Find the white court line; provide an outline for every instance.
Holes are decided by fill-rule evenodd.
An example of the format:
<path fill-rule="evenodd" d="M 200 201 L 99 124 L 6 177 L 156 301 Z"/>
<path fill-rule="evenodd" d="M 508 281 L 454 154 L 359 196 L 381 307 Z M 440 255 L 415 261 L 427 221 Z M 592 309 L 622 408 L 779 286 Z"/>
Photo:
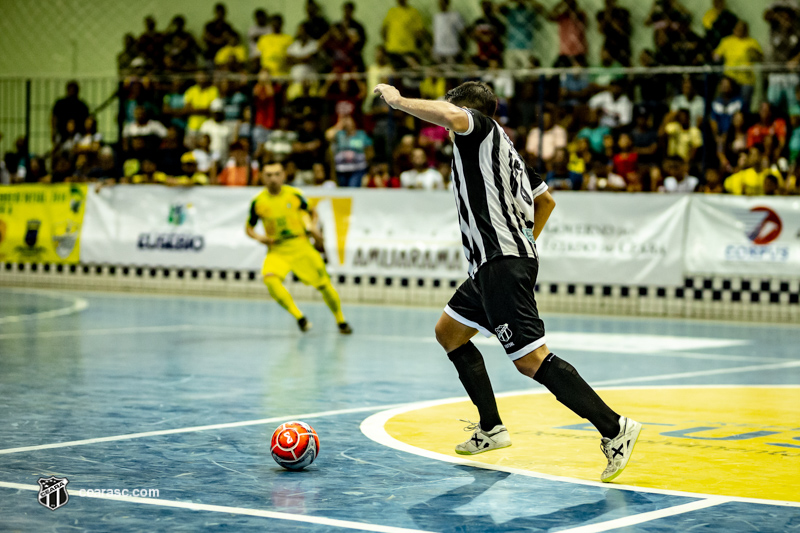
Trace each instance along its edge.
<path fill-rule="evenodd" d="M 144 333 L 165 333 L 185 331 L 216 332 L 232 334 L 242 334 L 254 336 L 286 334 L 286 330 L 269 330 L 209 325 L 189 324 L 177 324 L 160 326 L 137 326 L 118 328 L 107 328 L 80 330 L 71 330 L 38 332 L 34 334 L 28 333 L 12 333 L 0 334 L 0 339 L 11 339 L 28 338 L 33 335 L 43 338 L 113 335 Z M 640 352 L 636 353 L 629 351 L 618 352 L 612 346 L 602 351 L 619 355 L 630 355 L 661 358 L 668 357 L 702 360 L 741 361 L 753 361 L 753 356 L 714 354 L 678 351 Z M 361 340 L 385 342 L 417 342 L 427 344 L 437 343 L 433 337 L 420 337 L 365 335 L 359 335 L 353 340 Z M 472 341 L 479 344 L 498 345 L 493 339 L 477 338 Z M 777 362 L 783 362 L 787 359 L 777 358 L 758 357 L 760 361 Z M 557 343 L 548 343 L 556 349 L 565 349 L 585 351 L 574 347 L 564 348 Z"/>
<path fill-rule="evenodd" d="M 618 384 L 647 382 L 686 378 L 690 378 L 706 376 L 748 372 L 754 371 L 773 370 L 800 367 L 800 361 L 797 360 L 780 363 L 736 367 L 690 372 L 637 377 L 625 378 L 595 382 L 591 383 L 594 386 L 617 385 Z"/>
<path fill-rule="evenodd" d="M 469 397 L 457 397 L 439 400 L 420 402 L 394 408 L 371 415 L 362 422 L 360 429 L 369 439 L 393 449 L 448 463 L 471 466 L 482 469 L 506 472 L 528 477 L 608 489 L 613 489 L 701 499 L 718 498 L 734 502 L 751 503 L 800 508 L 800 502 L 737 497 L 731 497 L 664 489 L 598 482 L 581 479 L 542 473 L 500 465 L 496 465 L 438 453 L 416 447 L 398 440 L 388 434 L 384 426 L 391 418 L 410 411 L 452 403 L 469 401 Z M 684 385 L 680 386 L 648 386 L 647 389 L 659 389 L 772 387 L 772 385 L 751 386 L 727 385 Z M 548 394 L 547 389 L 534 389 L 496 394 L 497 398 L 531 394 Z M 626 387 L 605 387 L 596 390 L 635 390 L 643 387 L 628 386 Z M 786 388 L 795 388 L 800 386 L 791 385 Z"/>
<path fill-rule="evenodd" d="M 294 514 L 272 511 L 225 506 L 212 505 L 151 498 L 147 498 L 106 494 L 82 496 L 78 493 L 69 495 L 74 497 L 92 498 L 166 507 L 186 509 L 194 511 L 205 511 L 258 517 L 322 525 L 354 530 L 382 533 L 432 533 L 428 531 L 342 520 L 315 516 Z M 19 490 L 40 491 L 38 486 L 20 484 L 16 483 L 0 482 L 0 487 Z M 71 486 L 69 490 L 79 490 Z"/>
<path fill-rule="evenodd" d="M 175 434 L 259 425 L 293 419 L 301 419 L 316 418 L 346 414 L 372 411 L 394 407 L 391 405 L 386 406 L 379 406 L 363 407 L 299 414 L 236 422 L 152 431 L 71 441 L 4 449 L 0 449 L 0 455 L 4 455 L 32 451 L 86 445 L 99 443 Z"/>
<path fill-rule="evenodd" d="M 14 333 L 0 334 L 0 339 L 6 339 L 27 338 L 31 337 L 42 338 L 85 336 L 95 336 L 142 333 L 163 333 L 183 331 L 189 331 L 197 329 L 195 325 L 186 324 L 182 325 L 128 327 L 99 329 L 79 330 L 50 331 L 30 333 Z"/>
<path fill-rule="evenodd" d="M 616 529 L 640 524 L 658 519 L 677 515 L 699 510 L 729 502 L 727 498 L 709 498 L 702 500 L 654 511 L 643 513 L 603 522 L 561 530 L 557 533 L 599 533 L 609 531 Z"/>
<path fill-rule="evenodd" d="M 35 320 L 53 318 L 70 315 L 81 312 L 89 306 L 88 301 L 82 298 L 63 295 L 57 293 L 47 292 L 11 290 L 9 292 L 25 294 L 42 296 L 54 299 L 65 300 L 71 300 L 72 304 L 66 307 L 53 310 L 20 315 L 13 315 L 0 317 L 0 324 L 16 323 L 29 320 Z"/>

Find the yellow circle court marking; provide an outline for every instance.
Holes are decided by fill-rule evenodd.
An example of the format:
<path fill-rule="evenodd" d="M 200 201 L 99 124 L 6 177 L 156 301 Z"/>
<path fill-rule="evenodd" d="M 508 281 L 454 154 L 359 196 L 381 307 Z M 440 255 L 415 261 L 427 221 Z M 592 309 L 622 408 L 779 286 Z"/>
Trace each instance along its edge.
<path fill-rule="evenodd" d="M 800 502 L 800 387 L 701 387 L 684 387 L 599 390 L 599 394 L 613 409 L 643 423 L 644 427 L 628 467 L 616 481 L 629 486 L 727 496 Z M 468 401 L 456 401 L 404 412 L 389 419 L 384 427 L 389 436 L 405 444 L 436 453 L 515 469 L 596 482 L 607 462 L 600 449 L 600 437 L 593 426 L 564 407 L 550 394 L 525 393 L 498 398 L 498 406 L 513 443 L 511 447 L 472 456 L 458 456 L 453 446 L 469 437 L 459 419 L 478 419 L 474 406 Z"/>

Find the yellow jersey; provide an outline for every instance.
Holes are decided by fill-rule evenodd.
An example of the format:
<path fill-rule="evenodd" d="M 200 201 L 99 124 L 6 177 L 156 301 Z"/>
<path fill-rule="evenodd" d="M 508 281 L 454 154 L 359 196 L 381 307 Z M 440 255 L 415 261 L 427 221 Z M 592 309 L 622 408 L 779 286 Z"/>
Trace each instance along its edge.
<path fill-rule="evenodd" d="M 265 189 L 254 198 L 251 203 L 248 225 L 253 228 L 261 218 L 267 237 L 274 239 L 277 243 L 298 237 L 307 240 L 307 229 L 310 222 L 310 209 L 307 201 L 303 196 L 301 191 L 285 184 L 277 195 L 272 195 Z"/>

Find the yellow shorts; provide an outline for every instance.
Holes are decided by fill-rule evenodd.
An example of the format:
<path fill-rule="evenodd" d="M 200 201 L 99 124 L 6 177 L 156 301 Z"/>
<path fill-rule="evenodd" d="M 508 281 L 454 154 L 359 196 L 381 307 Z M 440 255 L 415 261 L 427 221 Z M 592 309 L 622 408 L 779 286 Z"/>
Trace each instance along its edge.
<path fill-rule="evenodd" d="M 289 272 L 293 272 L 302 282 L 310 286 L 319 287 L 327 282 L 329 278 L 323 259 L 306 238 L 297 237 L 271 247 L 264 261 L 262 269 L 262 276 L 275 275 L 284 280 Z"/>

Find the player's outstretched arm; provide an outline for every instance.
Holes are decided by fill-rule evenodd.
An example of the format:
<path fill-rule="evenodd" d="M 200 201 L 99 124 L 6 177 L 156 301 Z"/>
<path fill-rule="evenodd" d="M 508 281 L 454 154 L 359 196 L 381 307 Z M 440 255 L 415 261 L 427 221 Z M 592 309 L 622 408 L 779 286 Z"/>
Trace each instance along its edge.
<path fill-rule="evenodd" d="M 448 102 L 406 98 L 401 96 L 396 88 L 387 84 L 378 84 L 373 92 L 380 95 L 390 107 L 403 111 L 422 120 L 444 127 L 457 133 L 465 133 L 469 128 L 469 118 L 466 111 Z"/>
<path fill-rule="evenodd" d="M 554 200 L 547 190 L 534 198 L 534 226 L 533 230 L 534 236 L 534 240 L 538 240 L 539 236 L 545 225 L 556 204 Z"/>

